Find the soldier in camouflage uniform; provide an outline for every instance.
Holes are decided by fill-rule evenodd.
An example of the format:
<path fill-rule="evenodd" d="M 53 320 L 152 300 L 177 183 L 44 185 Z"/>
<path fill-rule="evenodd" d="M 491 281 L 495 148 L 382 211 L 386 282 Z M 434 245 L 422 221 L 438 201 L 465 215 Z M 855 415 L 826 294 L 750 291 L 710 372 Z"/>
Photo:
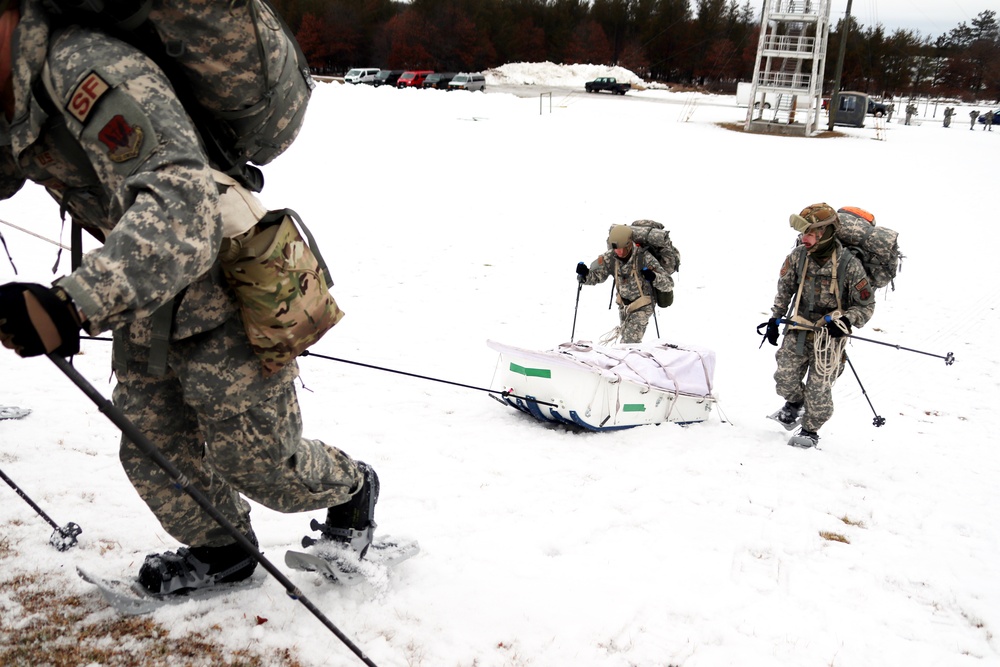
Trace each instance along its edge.
<path fill-rule="evenodd" d="M 604 282 L 610 276 L 614 276 L 620 321 L 620 342 L 625 343 L 641 343 L 656 303 L 653 287 L 664 292 L 673 291 L 673 280 L 664 268 L 648 250 L 637 246 L 633 241 L 631 227 L 626 225 L 614 225 L 610 232 L 608 242 L 611 249 L 600 256 L 588 267 L 581 262 L 577 268 L 578 279 L 582 284 L 593 285 Z"/>
<path fill-rule="evenodd" d="M 217 186 L 194 125 L 161 70 L 135 48 L 88 27 L 51 25 L 38 0 L 0 1 L 0 150 L 0 199 L 12 197 L 27 179 L 41 184 L 70 216 L 104 244 L 84 257 L 80 266 L 48 287 L 21 282 L 0 286 L 0 341 L 25 357 L 51 352 L 67 357 L 79 350 L 79 329 L 91 335 L 114 331 L 115 405 L 201 490 L 230 522 L 254 541 L 246 497 L 282 513 L 327 509 L 327 536 L 364 551 L 370 541 L 379 480 L 372 469 L 337 449 L 304 437 L 293 381 L 299 372 L 294 362 L 266 378 L 241 323 L 234 294 L 225 281 L 218 260 L 222 231 Z M 166 593 L 249 577 L 257 563 L 185 493 L 178 493 L 168 476 L 123 437 L 119 456 L 131 482 L 170 535 L 190 547 L 146 557 L 139 579 L 152 592 Z M 166 316 L 169 345 L 155 346 L 156 319 Z M 246 69 L 234 61 L 231 71 Z"/>
<path fill-rule="evenodd" d="M 831 339 L 841 338 L 855 327 L 864 327 L 874 312 L 874 296 L 868 277 L 859 259 L 843 247 L 835 235 L 840 223 L 836 211 L 826 204 L 813 204 L 791 218 L 792 226 L 802 233 L 801 243 L 787 256 L 782 266 L 767 331 L 767 339 L 773 345 L 777 345 L 779 319 L 789 319 L 809 327 L 787 326 L 780 347 L 776 353 L 777 369 L 774 376 L 777 393 L 787 400 L 774 417 L 789 430 L 801 423 L 799 436 L 817 443 L 819 430 L 833 415 L 832 383 L 817 380 L 816 373 L 815 327 L 825 328 Z M 836 378 L 844 371 L 845 358 L 841 357 L 835 373 Z"/>

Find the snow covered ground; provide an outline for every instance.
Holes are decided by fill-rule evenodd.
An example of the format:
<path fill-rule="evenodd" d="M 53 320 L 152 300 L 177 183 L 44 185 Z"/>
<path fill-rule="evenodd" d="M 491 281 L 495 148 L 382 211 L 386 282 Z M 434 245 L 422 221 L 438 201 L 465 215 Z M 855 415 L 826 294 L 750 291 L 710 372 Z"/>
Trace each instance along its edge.
<path fill-rule="evenodd" d="M 288 575 L 378 666 L 792 666 L 883 667 L 1000 665 L 1000 455 L 995 434 L 1000 383 L 997 271 L 994 259 L 997 151 L 1000 132 L 969 131 L 966 108 L 946 130 L 923 105 L 914 125 L 842 130 L 839 138 L 809 139 L 743 134 L 718 125 L 744 120 L 735 98 L 648 90 L 619 97 L 556 93 L 551 108 L 532 97 L 321 84 L 299 139 L 266 173 L 265 204 L 297 209 L 318 238 L 335 275 L 334 295 L 348 316 L 314 348 L 314 352 L 489 389 L 498 363 L 486 340 L 545 350 L 570 340 L 577 286 L 573 267 L 603 251 L 608 225 L 647 217 L 667 224 L 683 258 L 673 307 L 657 312 L 661 338 L 715 349 L 718 410 L 709 423 L 649 426 L 613 433 L 578 433 L 546 426 L 497 403 L 484 392 L 312 357 L 301 360 L 306 435 L 323 439 L 376 466 L 383 484 L 377 515 L 381 531 L 419 538 L 423 553 L 396 568 L 381 591 L 329 587 L 305 572 Z M 2 350 L 0 403 L 33 409 L 26 419 L 0 422 L 0 467 L 58 522 L 83 526 L 79 547 L 62 554 L 46 544 L 51 529 L 6 486 L 0 487 L 0 580 L 34 574 L 71 595 L 97 595 L 73 570 L 78 564 L 111 577 L 133 574 L 146 553 L 176 547 L 132 490 L 117 460 L 117 429 L 45 359 L 22 360 Z M 861 206 L 898 231 L 905 260 L 895 291 L 879 294 L 875 317 L 859 335 L 958 359 L 951 367 L 938 358 L 857 341 L 847 349 L 868 396 L 848 369 L 835 388 L 836 411 L 815 451 L 787 447 L 787 432 L 763 417 L 782 403 L 773 390 L 774 347 L 760 349 L 755 327 L 767 319 L 780 266 L 795 237 L 787 216 L 816 201 Z M 356 665 L 360 661 L 272 579 L 259 588 L 161 610 L 153 617 L 177 635 L 200 630 L 232 649 L 288 650 L 304 665 Z M 0 280 L 52 280 L 55 246 L 0 224 L 19 275 L 0 257 Z M 262 550 L 277 566 L 306 530 L 310 515 L 282 515 L 258 506 L 252 514 Z M 0 206 L 0 219 L 58 239 L 58 211 L 39 189 L 31 187 Z M 581 291 L 575 338 L 595 341 L 617 324 L 608 284 Z M 111 394 L 109 344 L 87 341 L 75 364 L 105 396 Z M 29 623 L 11 599 L 0 596 L 0 611 L 10 625 Z M 556 79 L 534 68 L 539 92 Z M 65 251 L 57 274 L 69 270 Z"/>

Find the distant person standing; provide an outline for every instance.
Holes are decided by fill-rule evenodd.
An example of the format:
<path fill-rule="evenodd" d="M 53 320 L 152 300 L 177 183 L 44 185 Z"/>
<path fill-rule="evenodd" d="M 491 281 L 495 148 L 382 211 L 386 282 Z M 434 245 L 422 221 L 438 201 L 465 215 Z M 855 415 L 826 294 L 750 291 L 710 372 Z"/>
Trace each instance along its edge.
<path fill-rule="evenodd" d="M 943 127 L 946 128 L 950 127 L 951 118 L 954 113 L 954 108 L 950 107 L 946 107 L 944 111 Z"/>
<path fill-rule="evenodd" d="M 886 114 L 887 112 L 887 122 L 891 123 L 892 118 L 894 111 L 894 103 L 890 103 L 887 107 Z"/>
<path fill-rule="evenodd" d="M 992 131 L 992 127 L 994 118 L 994 110 L 988 109 L 983 113 L 984 125 L 984 131 Z"/>
<path fill-rule="evenodd" d="M 916 114 L 917 110 L 916 106 L 912 104 L 908 104 L 905 109 L 905 125 L 910 125 L 912 116 Z"/>
<path fill-rule="evenodd" d="M 977 110 L 973 110 L 969 112 L 970 120 L 970 130 L 974 130 L 974 127 L 979 114 Z"/>

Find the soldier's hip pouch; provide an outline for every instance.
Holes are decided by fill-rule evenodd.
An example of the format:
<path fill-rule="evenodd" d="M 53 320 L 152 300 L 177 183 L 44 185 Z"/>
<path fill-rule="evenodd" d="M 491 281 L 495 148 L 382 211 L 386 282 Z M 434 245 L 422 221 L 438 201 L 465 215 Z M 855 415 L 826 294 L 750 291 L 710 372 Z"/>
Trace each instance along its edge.
<path fill-rule="evenodd" d="M 297 214 L 289 209 L 266 211 L 253 194 L 234 181 L 220 196 L 225 235 L 220 252 L 222 269 L 237 298 L 243 322 L 251 347 L 261 362 L 263 375 L 268 376 L 278 371 L 318 340 L 344 316 L 329 291 L 332 280 L 314 239 Z M 227 175 L 219 174 L 215 180 L 228 179 Z"/>

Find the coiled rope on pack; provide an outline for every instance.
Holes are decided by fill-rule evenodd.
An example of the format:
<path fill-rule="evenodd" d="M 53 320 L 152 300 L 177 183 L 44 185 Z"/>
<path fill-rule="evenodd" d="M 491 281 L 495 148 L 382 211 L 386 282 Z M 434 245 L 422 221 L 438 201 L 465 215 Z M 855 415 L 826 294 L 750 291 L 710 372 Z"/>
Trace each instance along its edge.
<path fill-rule="evenodd" d="M 814 331 L 814 371 L 818 382 L 824 387 L 832 386 L 837 379 L 844 357 L 844 352 L 850 332 L 845 324 L 840 318 L 831 320 L 833 325 L 838 327 L 845 335 L 840 337 L 834 338 L 827 327 L 817 327 Z"/>

